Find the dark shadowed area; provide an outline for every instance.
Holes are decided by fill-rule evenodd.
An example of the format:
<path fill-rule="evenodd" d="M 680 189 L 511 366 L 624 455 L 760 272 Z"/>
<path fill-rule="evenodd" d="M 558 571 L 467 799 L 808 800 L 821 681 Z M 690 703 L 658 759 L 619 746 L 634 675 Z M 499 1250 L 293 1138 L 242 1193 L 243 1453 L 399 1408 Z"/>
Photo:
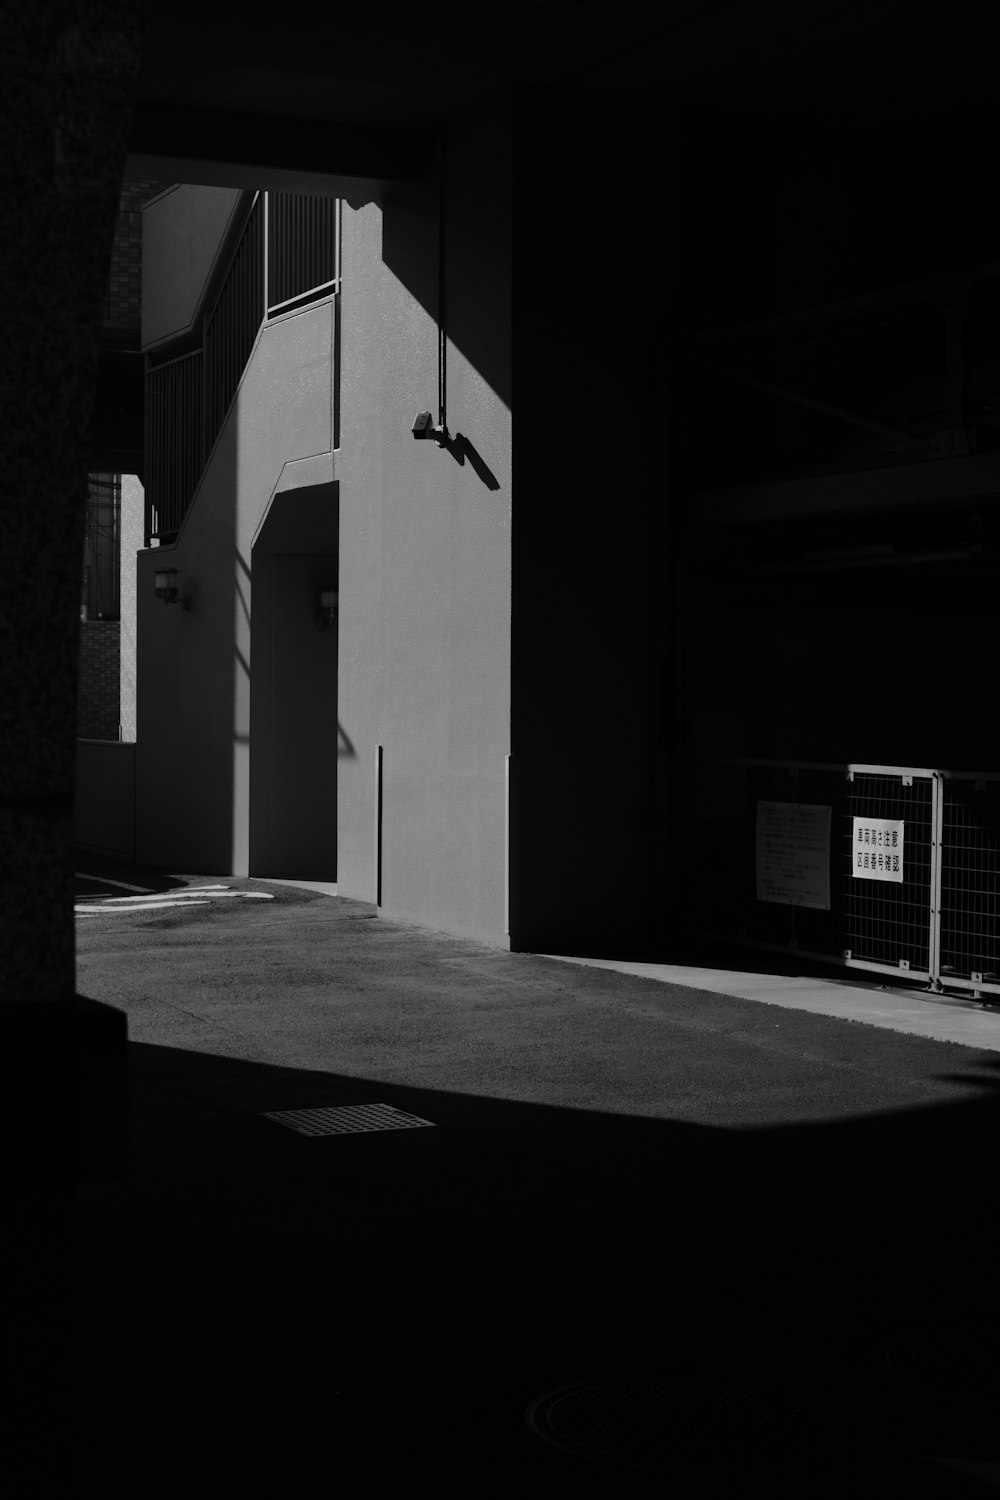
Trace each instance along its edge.
<path fill-rule="evenodd" d="M 978 1166 L 997 1133 L 998 1055 L 473 944 L 380 920 L 363 904 L 254 881 L 229 886 L 275 900 L 228 899 L 190 911 L 99 915 L 80 927 L 81 987 L 124 1006 L 130 1018 L 131 1177 L 82 1189 L 77 1202 L 78 1272 L 88 1290 L 84 1363 L 90 1397 L 127 1413 L 122 1447 L 88 1454 L 95 1471 L 182 1477 L 196 1464 L 206 1484 L 298 1486 L 325 1464 L 345 1483 L 395 1484 L 428 1475 L 443 1493 L 501 1493 L 517 1482 L 643 1495 L 651 1483 L 767 1486 L 769 1493 L 832 1495 L 868 1484 L 916 1495 L 961 1494 L 966 1480 L 926 1456 L 988 1457 L 993 1435 L 991 1385 L 900 1374 L 899 1338 L 988 1340 L 993 1325 L 977 1265 L 987 1265 L 996 1221 Z M 267 1114 L 345 1109 L 388 1105 L 433 1127 L 303 1136 Z M 565 1403 L 524 1423 L 531 1403 L 580 1381 L 607 1393 L 605 1458 Z M 629 1424 L 615 1417 L 623 1380 Z"/>

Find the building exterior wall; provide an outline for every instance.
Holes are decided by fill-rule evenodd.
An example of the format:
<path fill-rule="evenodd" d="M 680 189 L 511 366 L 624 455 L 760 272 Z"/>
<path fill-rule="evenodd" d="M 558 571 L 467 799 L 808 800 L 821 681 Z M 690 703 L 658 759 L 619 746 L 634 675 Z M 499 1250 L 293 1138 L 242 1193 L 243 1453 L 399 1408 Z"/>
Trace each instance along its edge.
<path fill-rule="evenodd" d="M 331 757 L 329 784 L 337 798 L 329 869 L 309 868 L 364 900 L 375 897 L 377 760 L 382 752 L 381 897 L 387 915 L 506 944 L 505 772 L 510 743 L 511 349 L 511 196 L 509 103 L 503 99 L 449 129 L 444 218 L 436 179 L 375 203 L 343 206 L 339 342 L 339 409 L 335 378 L 335 308 L 331 300 L 265 325 L 176 543 L 143 552 L 138 560 L 138 675 L 137 854 L 145 862 L 232 873 L 264 873 L 276 861 L 324 859 L 292 839 L 285 740 L 299 738 L 301 767 Z M 339 628 L 329 643 L 339 657 L 320 718 L 303 718 L 286 672 L 276 693 L 270 660 L 284 649 L 292 600 L 334 569 L 339 590 Z M 201 236 L 190 190 L 181 215 L 157 247 L 175 193 L 148 208 L 143 324 L 147 340 L 180 322 L 179 275 L 165 268 L 170 254 L 193 265 L 180 239 Z M 339 538 L 312 527 L 307 551 L 288 541 L 291 492 L 323 508 L 324 485 L 339 508 Z M 411 430 L 418 409 L 438 414 L 443 382 L 451 444 L 415 443 Z M 191 609 L 165 606 L 154 597 L 153 572 L 172 565 Z M 442 363 L 437 327 L 443 291 L 449 333 Z M 303 636 L 300 664 L 321 650 Z M 192 275 L 185 308 L 198 302 Z"/>
<path fill-rule="evenodd" d="M 144 551 L 138 557 L 137 858 L 152 865 L 178 864 L 189 869 L 246 875 L 249 868 L 251 610 L 252 543 L 274 494 L 291 481 L 286 465 L 325 454 L 332 474 L 334 315 L 331 299 L 264 326 L 176 544 Z M 154 572 L 165 565 L 178 569 L 180 592 L 190 594 L 190 610 L 162 604 L 154 594 Z"/>
<path fill-rule="evenodd" d="M 119 583 L 121 476 L 117 473 L 89 473 L 84 539 L 82 618 L 86 620 L 115 620 L 120 612 Z"/>
<path fill-rule="evenodd" d="M 142 346 L 147 351 L 168 340 L 191 331 L 205 293 L 232 224 L 241 196 L 240 189 L 195 187 L 174 185 L 147 204 L 144 210 L 142 316 Z"/>
<path fill-rule="evenodd" d="M 144 540 L 143 487 L 137 473 L 108 472 L 111 463 L 142 462 L 142 357 L 140 351 L 143 205 L 170 184 L 127 180 L 121 184 L 102 319 L 100 369 L 91 440 L 96 457 L 95 470 L 89 474 L 80 637 L 77 725 L 78 740 L 74 795 L 74 842 L 128 859 L 134 856 L 134 764 L 136 672 L 136 555 Z M 138 396 L 137 439 L 129 437 L 134 396 Z"/>
<path fill-rule="evenodd" d="M 371 900 L 376 892 L 377 753 L 382 746 L 381 897 L 386 915 L 505 944 L 505 764 L 510 745 L 510 657 L 511 425 L 510 396 L 511 198 L 509 106 L 502 100 L 448 129 L 444 268 L 447 425 L 471 450 L 412 440 L 411 427 L 418 410 L 438 411 L 439 205 L 435 183 L 343 213 L 340 617 L 340 720 L 354 753 L 341 760 L 338 820 L 340 890 Z"/>
<path fill-rule="evenodd" d="M 126 860 L 133 860 L 135 852 L 135 745 L 80 738 L 77 743 L 73 837 L 77 845 Z"/>
<path fill-rule="evenodd" d="M 119 209 L 112 247 L 103 329 L 139 334 L 141 322 L 143 207 L 151 198 L 169 189 L 170 184 L 145 181 L 127 181 L 122 184 L 119 202 Z"/>
<path fill-rule="evenodd" d="M 119 577 L 121 497 L 121 475 L 106 472 L 89 474 L 84 543 L 77 718 L 80 737 L 118 741 L 120 730 L 119 654 L 120 650 L 120 600 Z"/>
<path fill-rule="evenodd" d="M 78 695 L 78 735 L 83 738 L 117 741 L 119 737 L 119 663 L 120 621 L 86 620 L 80 623 L 80 665 Z"/>
<path fill-rule="evenodd" d="M 250 872 L 254 874 L 335 881 L 337 877 L 338 694 L 336 622 L 316 617 L 320 593 L 337 586 L 337 502 L 333 484 L 285 491 L 276 495 L 252 553 L 250 786 Z"/>
<path fill-rule="evenodd" d="M 120 608 L 119 707 L 122 741 L 135 742 L 136 736 L 137 638 L 136 610 L 137 606 L 136 574 L 138 553 L 142 549 L 144 536 L 144 495 L 142 483 L 137 475 L 123 474 L 121 478 L 120 569 Z"/>
<path fill-rule="evenodd" d="M 78 844 L 129 859 L 135 857 L 135 707 L 137 666 L 136 591 L 136 558 L 143 539 L 143 490 L 136 475 L 121 475 L 115 565 L 120 571 L 120 620 L 81 621 L 77 762 L 74 799 L 74 840 Z"/>
<path fill-rule="evenodd" d="M 513 608 L 513 735 L 516 849 L 512 923 L 518 947 L 575 950 L 601 940 L 623 947 L 646 927 L 657 814 L 657 780 L 667 772 L 657 761 L 655 710 L 659 608 L 669 599 L 671 559 L 662 518 L 672 498 L 662 465 L 671 445 L 667 403 L 654 404 L 651 375 L 670 358 L 655 316 L 669 285 L 672 224 L 667 212 L 651 213 L 636 126 L 623 109 L 614 121 L 525 98 L 517 122 L 518 197 L 515 295 L 515 381 L 519 437 L 514 449 Z"/>

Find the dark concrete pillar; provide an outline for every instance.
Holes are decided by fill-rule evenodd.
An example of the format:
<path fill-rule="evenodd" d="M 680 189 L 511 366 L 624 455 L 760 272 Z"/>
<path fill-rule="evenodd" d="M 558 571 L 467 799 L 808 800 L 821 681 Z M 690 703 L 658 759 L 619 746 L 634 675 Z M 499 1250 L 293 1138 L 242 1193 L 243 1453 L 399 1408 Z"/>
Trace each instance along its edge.
<path fill-rule="evenodd" d="M 668 123 L 623 109 L 611 117 L 587 104 L 523 93 L 516 122 L 514 311 L 515 421 L 512 544 L 512 642 L 511 943 L 521 949 L 636 952 L 652 931 L 663 767 L 657 757 L 665 615 L 669 604 L 671 563 L 663 517 L 669 498 L 668 461 L 672 439 L 668 410 L 654 401 L 664 357 L 658 322 L 673 295 Z"/>
<path fill-rule="evenodd" d="M 71 829 L 82 545 L 89 434 L 95 392 L 101 313 L 139 59 L 143 7 L 138 0 L 36 0 L 30 5 L 4 7 L 0 31 L 4 214 L 0 253 L 5 329 L 0 345 L 0 391 L 3 492 L 0 528 L 0 998 L 7 1003 L 67 1000 L 74 992 Z"/>
<path fill-rule="evenodd" d="M 124 1019 L 108 1008 L 75 1000 L 71 833 L 84 506 L 101 312 L 139 57 L 142 14 L 137 0 L 36 0 L 0 8 L 0 128 L 3 198 L 0 268 L 4 325 L 0 348 L 0 441 L 2 448 L 0 519 L 0 1164 L 6 1189 L 5 1273 L 0 1288 L 0 1318 L 4 1331 L 5 1482 L 16 1493 L 63 1493 L 82 1483 L 80 1401 L 89 1379 L 74 1336 L 78 1283 L 72 1185 L 80 1176 L 89 1122 L 112 1110 L 112 1131 L 124 1148 Z M 100 1415 L 104 1454 L 113 1448 L 114 1435 Z M 86 1099 L 89 1080 L 95 1091 L 94 1108 Z"/>

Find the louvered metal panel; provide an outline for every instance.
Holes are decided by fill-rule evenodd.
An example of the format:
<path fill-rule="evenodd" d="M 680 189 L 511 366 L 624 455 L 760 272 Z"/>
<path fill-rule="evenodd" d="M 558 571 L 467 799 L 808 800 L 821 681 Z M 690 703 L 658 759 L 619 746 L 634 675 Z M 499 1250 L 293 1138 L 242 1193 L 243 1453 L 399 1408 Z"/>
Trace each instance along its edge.
<path fill-rule="evenodd" d="M 432 1127 L 435 1123 L 383 1103 L 373 1103 L 368 1105 L 337 1106 L 271 1111 L 265 1111 L 265 1117 L 309 1137 L 317 1137 L 425 1127 Z"/>
<path fill-rule="evenodd" d="M 268 198 L 268 311 L 275 311 L 306 297 L 333 289 L 339 276 L 339 199 L 282 193 L 269 193 Z"/>
<path fill-rule="evenodd" d="M 148 370 L 146 398 L 146 538 L 168 539 L 177 533 L 193 496 L 202 468 L 204 456 L 202 412 L 203 359 L 201 350 Z"/>
<path fill-rule="evenodd" d="M 218 297 L 206 320 L 205 329 L 205 430 L 209 448 L 218 436 L 248 360 L 264 314 L 263 297 L 263 203 L 258 195 Z"/>

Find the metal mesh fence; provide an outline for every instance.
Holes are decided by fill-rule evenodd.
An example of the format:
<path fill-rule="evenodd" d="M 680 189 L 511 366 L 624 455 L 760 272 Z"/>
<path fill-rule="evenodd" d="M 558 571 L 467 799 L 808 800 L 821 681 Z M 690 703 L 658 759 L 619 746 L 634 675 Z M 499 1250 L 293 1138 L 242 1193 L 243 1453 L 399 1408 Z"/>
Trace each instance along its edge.
<path fill-rule="evenodd" d="M 718 760 L 692 763 L 684 833 L 681 842 L 684 879 L 679 883 L 680 918 L 690 931 L 762 947 L 790 949 L 851 966 L 909 972 L 916 977 L 930 977 L 932 960 L 934 776 L 901 768 Z M 901 838 L 898 880 L 874 868 L 880 851 L 877 840 L 896 824 Z M 781 875 L 782 839 L 790 848 L 791 874 Z M 785 830 L 766 849 L 767 826 Z M 778 868 L 776 880 L 767 881 L 768 861 Z M 867 868 L 859 869 L 859 851 Z"/>
<path fill-rule="evenodd" d="M 934 777 L 930 774 L 867 770 L 855 772 L 846 786 L 842 844 L 843 927 L 845 958 L 891 969 L 905 969 L 930 978 L 934 792 Z M 881 832 L 884 823 L 902 823 L 904 838 L 900 865 L 901 881 L 855 878 L 858 853 L 873 853 L 857 840 L 855 819 L 866 829 Z"/>
<path fill-rule="evenodd" d="M 1000 993 L 1000 920 L 998 916 L 998 890 L 1000 886 L 1000 776 L 943 774 L 940 967 L 943 984 Z"/>

